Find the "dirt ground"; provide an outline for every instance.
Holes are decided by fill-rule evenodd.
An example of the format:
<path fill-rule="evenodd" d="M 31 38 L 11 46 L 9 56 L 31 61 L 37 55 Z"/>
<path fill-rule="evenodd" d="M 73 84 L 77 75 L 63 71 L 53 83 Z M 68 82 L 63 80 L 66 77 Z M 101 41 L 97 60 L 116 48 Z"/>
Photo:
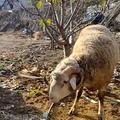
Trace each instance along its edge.
<path fill-rule="evenodd" d="M 27 37 L 22 35 L 21 34 L 20 32 L 16 33 L 12 33 L 8 32 L 10 33 L 0 33 L 0 120 L 42 120 L 41 117 L 44 112 L 47 111 L 49 106 L 48 91 L 49 86 L 48 85 L 49 79 L 49 75 L 54 68 L 63 57 L 61 49 L 51 50 L 50 49 L 50 40 L 33 41 Z M 74 96 L 66 98 L 56 105 L 55 105 L 50 114 L 50 120 L 97 120 L 97 113 L 98 105 L 96 104 L 91 103 L 88 101 L 82 98 L 78 101 L 77 106 L 77 107 L 74 114 L 69 116 L 67 113 L 72 105 Z M 105 99 L 105 116 L 106 120 L 120 120 L 120 103 L 107 99 Z M 112 93 L 120 97 L 120 66 L 118 63 L 118 66 L 113 77 L 112 81 L 109 85 L 108 90 Z M 20 77 L 18 73 L 20 72 L 21 71 L 28 74 L 39 77 L 39 78 L 34 79 L 30 78 L 26 78 Z M 96 100 L 98 99 L 94 96 L 92 97 Z"/>

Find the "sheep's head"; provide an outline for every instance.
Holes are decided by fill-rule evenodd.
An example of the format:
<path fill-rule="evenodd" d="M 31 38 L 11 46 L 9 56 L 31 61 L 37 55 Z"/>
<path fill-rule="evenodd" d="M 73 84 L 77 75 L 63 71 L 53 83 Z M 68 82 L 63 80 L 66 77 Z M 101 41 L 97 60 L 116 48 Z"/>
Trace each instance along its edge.
<path fill-rule="evenodd" d="M 77 82 L 81 81 L 80 80 L 81 77 L 80 76 L 81 69 L 80 69 L 78 64 L 76 67 L 76 64 L 71 66 L 67 65 L 66 66 L 63 70 L 59 70 L 62 68 L 62 65 L 58 65 L 60 66 L 56 69 L 59 71 L 56 71 L 56 70 L 51 73 L 51 80 L 49 94 L 50 101 L 54 102 L 55 103 L 62 99 L 63 98 L 69 95 L 74 91 L 77 89 Z M 78 79 L 79 81 L 77 81 Z"/>

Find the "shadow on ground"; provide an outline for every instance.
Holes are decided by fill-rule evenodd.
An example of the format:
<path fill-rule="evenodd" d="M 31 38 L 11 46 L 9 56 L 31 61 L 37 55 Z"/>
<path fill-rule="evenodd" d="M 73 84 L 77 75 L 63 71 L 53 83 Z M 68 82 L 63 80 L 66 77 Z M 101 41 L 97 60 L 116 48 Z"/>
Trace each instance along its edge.
<path fill-rule="evenodd" d="M 32 119 L 33 120 L 40 120 L 40 115 L 42 112 L 37 110 L 36 108 L 28 106 L 26 106 L 25 102 L 21 94 L 17 92 L 13 91 L 10 91 L 10 90 L 6 88 L 1 88 L 0 86 L 0 120 L 26 120 Z"/>

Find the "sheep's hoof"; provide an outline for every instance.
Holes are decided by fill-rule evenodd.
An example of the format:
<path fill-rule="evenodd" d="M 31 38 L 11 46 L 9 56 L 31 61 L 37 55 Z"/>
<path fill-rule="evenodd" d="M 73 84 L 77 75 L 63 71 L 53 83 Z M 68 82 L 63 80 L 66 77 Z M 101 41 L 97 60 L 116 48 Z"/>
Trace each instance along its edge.
<path fill-rule="evenodd" d="M 68 115 L 74 114 L 75 110 L 75 108 L 71 108 L 68 113 Z"/>

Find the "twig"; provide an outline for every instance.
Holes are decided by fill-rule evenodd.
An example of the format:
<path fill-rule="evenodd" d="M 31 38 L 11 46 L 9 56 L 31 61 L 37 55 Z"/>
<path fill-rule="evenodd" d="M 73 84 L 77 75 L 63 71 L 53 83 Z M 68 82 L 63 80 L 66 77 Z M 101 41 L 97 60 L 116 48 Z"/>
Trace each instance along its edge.
<path fill-rule="evenodd" d="M 41 79 L 41 77 L 34 76 L 22 74 L 23 73 L 18 73 L 18 76 L 21 77 L 31 79 Z"/>
<path fill-rule="evenodd" d="M 50 2 L 53 14 L 55 21 L 56 25 L 58 26 L 59 25 L 58 16 L 58 15 L 54 7 L 52 0 Z"/>
<path fill-rule="evenodd" d="M 92 103 L 96 104 L 98 102 L 84 95 L 81 96 L 81 97 L 86 100 Z"/>
<path fill-rule="evenodd" d="M 105 95 L 105 99 L 107 99 L 114 102 L 120 103 L 120 99 L 113 98 L 106 96 Z"/>
<path fill-rule="evenodd" d="M 110 23 L 114 20 L 115 20 L 115 19 L 120 13 L 120 2 L 118 2 L 118 3 L 112 12 L 112 13 L 109 14 L 105 17 L 101 23 L 101 24 L 107 26 L 105 27 L 109 27 Z"/>
<path fill-rule="evenodd" d="M 81 0 L 77 0 L 76 7 L 75 7 L 73 12 L 68 21 L 64 28 L 65 29 L 68 27 L 76 12 L 78 7 Z"/>
<path fill-rule="evenodd" d="M 64 23 L 65 11 L 64 5 L 65 1 L 63 0 L 61 0 L 61 19 L 60 24 L 62 27 Z"/>
<path fill-rule="evenodd" d="M 0 11 L 2 8 L 5 4 L 6 0 L 4 0 L 3 4 L 0 6 Z"/>
<path fill-rule="evenodd" d="M 54 17 L 56 25 L 62 37 L 65 42 L 63 43 L 65 43 L 67 39 L 66 38 L 65 32 L 64 31 L 63 26 L 61 26 L 58 20 L 58 14 L 57 14 L 53 4 L 52 0 L 51 0 L 50 4 L 51 2 L 51 6 Z"/>
<path fill-rule="evenodd" d="M 23 9 L 28 13 L 32 15 L 34 15 L 38 16 L 38 14 L 34 13 L 27 9 L 26 8 L 19 0 L 17 0 L 20 4 Z"/>
<path fill-rule="evenodd" d="M 117 95 L 110 92 L 107 92 L 105 93 L 107 97 L 114 97 L 116 99 L 120 99 L 120 97 Z"/>
<path fill-rule="evenodd" d="M 84 21 L 84 22 L 79 22 L 67 36 L 68 39 L 72 34 L 75 34 L 76 32 L 80 31 L 82 28 L 84 28 L 85 26 L 88 26 L 90 23 L 89 23 L 92 20 Z M 83 25 L 80 27 L 80 25 Z M 84 26 L 83 24 L 85 24 Z M 87 23 L 88 23 L 88 24 Z M 78 27 L 78 28 L 77 28 Z"/>

